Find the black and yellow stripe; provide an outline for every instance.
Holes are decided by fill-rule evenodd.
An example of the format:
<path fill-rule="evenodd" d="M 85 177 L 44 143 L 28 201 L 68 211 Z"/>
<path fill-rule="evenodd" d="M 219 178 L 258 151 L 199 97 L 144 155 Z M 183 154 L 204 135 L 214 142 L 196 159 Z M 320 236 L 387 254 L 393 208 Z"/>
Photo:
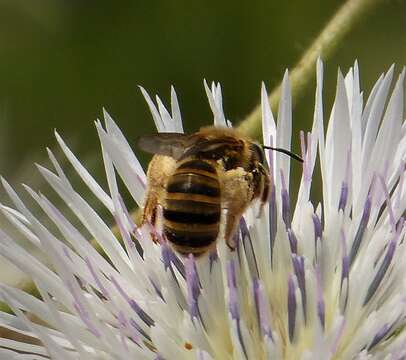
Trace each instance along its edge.
<path fill-rule="evenodd" d="M 211 247 L 218 236 L 221 211 L 221 196 L 220 187 L 215 166 L 208 161 L 193 158 L 182 161 L 173 175 L 169 180 L 166 189 L 166 194 L 165 203 L 163 211 L 164 223 L 164 232 L 168 240 L 177 251 L 182 254 L 187 254 L 192 253 L 196 256 L 203 254 L 207 249 Z"/>

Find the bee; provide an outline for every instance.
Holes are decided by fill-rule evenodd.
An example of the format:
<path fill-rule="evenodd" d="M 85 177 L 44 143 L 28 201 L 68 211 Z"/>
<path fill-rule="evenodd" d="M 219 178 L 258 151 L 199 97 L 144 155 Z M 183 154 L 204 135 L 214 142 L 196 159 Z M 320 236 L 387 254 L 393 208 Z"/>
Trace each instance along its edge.
<path fill-rule="evenodd" d="M 162 230 L 168 242 L 175 251 L 182 255 L 192 254 L 197 258 L 215 247 L 220 231 L 220 225 L 224 222 L 224 238 L 228 246 L 233 250 L 236 246 L 234 236 L 241 217 L 254 200 L 258 199 L 262 205 L 266 203 L 271 186 L 269 173 L 264 154 L 264 147 L 232 128 L 220 128 L 211 126 L 202 128 L 197 132 L 190 135 L 178 133 L 160 133 L 141 137 L 138 142 L 139 147 L 145 151 L 154 154 L 147 170 L 148 186 L 142 221 L 156 227 L 158 220 L 158 206 L 162 206 Z M 272 148 L 290 155 L 299 160 L 298 156 L 284 149 Z"/>

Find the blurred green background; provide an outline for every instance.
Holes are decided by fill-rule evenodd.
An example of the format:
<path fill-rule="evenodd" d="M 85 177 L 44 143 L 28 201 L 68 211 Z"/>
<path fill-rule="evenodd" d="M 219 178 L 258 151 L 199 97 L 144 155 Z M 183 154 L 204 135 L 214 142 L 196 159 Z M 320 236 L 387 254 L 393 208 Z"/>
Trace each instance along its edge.
<path fill-rule="evenodd" d="M 0 172 L 13 182 L 30 181 L 34 169 L 31 163 L 45 157 L 44 146 L 54 147 L 53 129 L 57 128 L 79 156 L 100 174 L 93 156 L 99 148 L 93 121 L 100 116 L 102 107 L 106 107 L 134 146 L 136 136 L 154 131 L 152 120 L 137 85 L 141 83 L 152 95 L 158 93 L 165 103 L 169 102 L 169 85 L 174 84 L 179 97 L 186 130 L 192 131 L 212 120 L 202 85 L 202 79 L 220 81 L 223 87 L 224 105 L 227 116 L 236 123 L 248 113 L 259 101 L 260 82 L 264 79 L 270 91 L 281 79 L 285 68 L 292 68 L 303 52 L 343 2 L 339 1 L 219 1 L 79 1 L 45 0 L 36 1 L 14 0 L 1 0 L 0 5 Z M 394 62 L 401 66 L 406 62 L 406 38 L 405 34 L 406 4 L 403 0 L 385 1 L 360 22 L 346 38 L 332 59 L 326 62 L 326 75 L 325 94 L 329 100 L 334 92 L 337 67 L 341 66 L 345 71 L 357 58 L 360 64 L 362 83 L 368 93 L 373 82 L 381 72 Z M 307 94 L 297 102 L 294 114 L 296 137 L 299 129 L 308 129 L 312 118 L 314 86 L 310 85 Z M 326 100 L 326 110 L 330 102 Z"/>
<path fill-rule="evenodd" d="M 260 100 L 260 84 L 263 79 L 270 90 L 279 83 L 286 68 L 292 68 L 306 49 L 343 2 L 307 0 L 276 1 L 148 1 L 0 0 L 0 172 L 15 186 L 24 181 L 36 189 L 45 187 L 33 165 L 34 161 L 47 164 L 45 147 L 55 148 L 54 127 L 58 130 L 73 150 L 103 185 L 105 184 L 98 141 L 93 121 L 102 114 L 102 106 L 107 109 L 122 129 L 133 147 L 137 136 L 155 131 L 151 117 L 137 86 L 142 85 L 153 95 L 158 93 L 165 103 L 169 103 L 170 85 L 174 85 L 178 94 L 186 130 L 190 132 L 213 121 L 202 84 L 203 78 L 222 82 L 225 113 L 236 125 Z M 338 65 L 345 71 L 358 59 L 361 71 L 362 86 L 367 95 L 375 79 L 393 63 L 398 63 L 398 71 L 406 62 L 406 38 L 405 34 L 406 2 L 398 0 L 384 1 L 363 18 L 345 39 L 332 58 L 325 62 L 325 109 L 329 109 L 334 95 Z M 297 100 L 293 116 L 294 124 L 294 150 L 298 150 L 299 129 L 310 129 L 313 113 L 314 81 L 304 96 Z M 144 165 L 149 158 L 138 151 Z M 298 176 L 300 169 L 296 165 L 293 172 Z"/>

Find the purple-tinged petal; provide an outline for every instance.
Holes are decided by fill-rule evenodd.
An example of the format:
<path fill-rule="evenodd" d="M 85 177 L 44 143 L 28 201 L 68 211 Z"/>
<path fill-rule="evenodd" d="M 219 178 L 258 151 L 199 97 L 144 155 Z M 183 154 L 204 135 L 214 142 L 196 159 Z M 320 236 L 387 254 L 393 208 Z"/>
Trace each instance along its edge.
<path fill-rule="evenodd" d="M 100 338 L 101 334 L 97 328 L 97 325 L 92 322 L 94 321 L 91 320 L 89 312 L 88 312 L 83 304 L 79 295 L 70 281 L 67 281 L 66 284 L 72 295 L 74 299 L 73 305 L 82 321 L 87 327 L 90 332 L 96 337 Z"/>
<path fill-rule="evenodd" d="M 307 319 L 307 310 L 306 312 L 307 306 L 306 285 L 305 276 L 304 257 L 293 254 L 292 257 L 292 262 L 294 271 L 296 276 L 299 289 L 301 294 L 303 311 L 305 323 L 306 323 Z"/>
<path fill-rule="evenodd" d="M 200 314 L 198 304 L 198 298 L 200 294 L 200 282 L 198 276 L 195 262 L 194 258 L 192 254 L 185 260 L 186 280 L 187 284 L 188 300 L 189 311 L 192 318 L 196 318 L 200 317 Z"/>
<path fill-rule="evenodd" d="M 396 208 L 399 208 L 401 200 L 402 191 L 404 186 L 404 181 L 406 169 L 406 165 L 405 161 L 402 161 L 402 166 L 401 164 L 400 171 L 399 182 L 397 188 L 397 196 L 395 200 L 395 204 L 394 204 Z"/>
<path fill-rule="evenodd" d="M 392 202 L 391 197 L 389 193 L 389 190 L 386 184 L 383 176 L 378 176 L 383 192 L 384 195 L 386 199 L 386 208 L 388 212 L 390 224 L 394 233 L 396 230 L 396 222 L 392 205 Z"/>
<path fill-rule="evenodd" d="M 314 226 L 315 244 L 319 239 L 319 242 L 322 238 L 322 225 L 320 219 L 317 214 L 312 214 L 313 226 Z"/>
<path fill-rule="evenodd" d="M 255 253 L 252 242 L 252 239 L 244 217 L 242 217 L 240 221 L 240 229 L 242 241 L 244 248 L 249 268 L 250 268 L 251 276 L 259 278 L 259 273 L 258 266 Z"/>
<path fill-rule="evenodd" d="M 369 302 L 376 292 L 380 285 L 392 261 L 397 245 L 397 241 L 403 228 L 404 222 L 402 217 L 401 225 L 398 226 L 398 231 L 393 240 L 390 241 L 385 255 L 383 260 L 380 265 L 378 270 L 369 287 L 365 298 L 363 303 L 363 307 Z"/>
<path fill-rule="evenodd" d="M 171 254 L 171 261 L 174 265 L 175 267 L 183 278 L 186 279 L 185 267 L 184 265 L 177 255 L 172 251 Z"/>
<path fill-rule="evenodd" d="M 347 158 L 345 174 L 345 178 L 342 182 L 341 187 L 341 191 L 339 201 L 338 208 L 339 212 L 340 210 L 344 211 L 346 207 L 348 199 L 349 190 L 349 186 L 351 179 L 351 150 L 349 150 L 347 154 Z"/>
<path fill-rule="evenodd" d="M 292 229 L 288 229 L 288 237 L 290 245 L 291 253 L 293 254 L 297 254 L 297 239 Z"/>
<path fill-rule="evenodd" d="M 129 321 L 129 323 L 133 329 L 134 329 L 146 339 L 149 341 L 151 341 L 151 338 L 143 329 L 133 318 L 130 318 Z"/>
<path fill-rule="evenodd" d="M 375 335 L 372 341 L 368 347 L 368 351 L 369 351 L 387 337 L 393 327 L 393 324 L 391 325 L 387 323 L 385 323 L 381 328 Z"/>
<path fill-rule="evenodd" d="M 246 359 L 248 359 L 247 354 L 246 348 L 242 337 L 240 319 L 241 321 L 240 313 L 238 295 L 237 285 L 236 272 L 234 260 L 229 260 L 227 263 L 227 283 L 229 291 L 229 311 L 231 315 L 232 319 L 236 321 L 237 332 L 238 334 L 238 339 L 240 343 L 244 353 Z"/>
<path fill-rule="evenodd" d="M 124 329 L 122 330 L 127 330 L 129 333 L 130 338 L 138 345 L 140 344 L 141 340 L 139 336 L 139 334 L 135 329 L 130 323 L 131 318 L 127 320 L 127 319 L 126 315 L 121 311 L 118 312 L 117 318 L 121 327 Z M 127 346 L 125 342 L 123 340 L 124 346 Z"/>
<path fill-rule="evenodd" d="M 108 300 L 112 299 L 108 291 L 103 285 L 100 280 L 100 279 L 97 274 L 91 261 L 87 256 L 85 259 L 85 261 L 86 263 L 93 278 L 94 278 L 95 282 L 99 289 L 98 289 L 104 297 Z"/>
<path fill-rule="evenodd" d="M 343 181 L 345 182 L 342 182 L 341 191 L 339 201 L 338 210 L 344 211 L 347 204 L 348 194 L 349 191 L 347 182 Z"/>
<path fill-rule="evenodd" d="M 132 231 L 134 231 L 137 227 L 137 226 L 134 221 L 127 208 L 121 195 L 122 194 L 118 194 L 118 198 L 121 210 L 123 211 L 123 214 L 129 225 Z"/>
<path fill-rule="evenodd" d="M 161 253 L 162 259 L 165 269 L 166 270 L 171 269 L 171 271 L 173 271 L 172 267 L 172 263 L 184 279 L 186 279 L 185 269 L 184 265 L 181 261 L 172 250 L 166 243 L 162 243 L 164 244 L 161 244 Z"/>
<path fill-rule="evenodd" d="M 151 284 L 153 287 L 157 295 L 165 302 L 165 300 L 163 296 L 162 292 L 158 285 L 157 285 L 155 281 L 153 281 L 150 277 L 149 281 L 150 279 Z"/>
<path fill-rule="evenodd" d="M 387 271 L 390 264 L 393 258 L 396 248 L 396 241 L 391 241 L 389 244 L 388 249 L 382 262 L 376 274 L 369 287 L 365 298 L 363 304 L 364 307 L 370 300 L 376 292 Z"/>
<path fill-rule="evenodd" d="M 211 274 L 213 267 L 214 263 L 219 259 L 217 251 L 217 249 L 213 249 L 215 250 L 210 251 L 209 256 L 210 272 Z"/>
<path fill-rule="evenodd" d="M 236 285 L 236 274 L 235 265 L 233 260 L 229 260 L 227 264 L 227 282 L 229 290 L 229 310 L 231 315 L 233 319 L 238 320 L 240 320 L 239 306 L 238 301 L 238 295 Z"/>
<path fill-rule="evenodd" d="M 267 300 L 266 296 L 264 292 L 263 286 L 260 280 L 253 278 L 253 286 L 254 298 L 256 307 L 257 319 L 259 330 L 262 336 L 266 336 L 273 340 L 271 327 L 270 326 Z"/>
<path fill-rule="evenodd" d="M 288 282 L 288 293 L 287 297 L 288 313 L 288 325 L 289 339 L 291 343 L 293 342 L 294 338 L 295 331 L 296 317 L 296 307 L 297 305 L 295 291 L 296 291 L 296 287 L 292 276 L 290 276 Z"/>
<path fill-rule="evenodd" d="M 128 234 L 125 230 L 126 227 L 122 224 L 122 220 L 117 216 L 115 216 L 116 221 L 120 228 L 120 232 L 127 242 L 128 246 L 132 247 L 135 246 L 135 248 L 140 257 L 143 259 L 144 251 L 143 247 L 138 239 L 138 233 L 137 227 L 134 222 L 120 194 L 118 194 L 119 207 L 122 212 L 123 220 L 126 221 L 130 229 L 130 231 Z M 131 235 L 130 239 L 127 234 Z"/>
<path fill-rule="evenodd" d="M 362 241 L 369 219 L 371 211 L 371 206 L 372 204 L 370 195 L 369 194 L 364 205 L 364 208 L 360 223 L 352 245 L 349 257 L 350 268 L 351 267 L 356 257 Z"/>
<path fill-rule="evenodd" d="M 271 186 L 270 194 L 269 199 L 269 219 L 268 217 L 269 225 L 269 233 L 270 231 L 269 238 L 270 244 L 269 244 L 271 252 L 271 266 L 273 263 L 273 252 L 276 239 L 277 229 L 277 214 L 276 199 L 276 195 L 275 186 Z"/>
<path fill-rule="evenodd" d="M 161 247 L 161 257 L 164 267 L 165 271 L 167 271 L 170 267 L 171 269 L 172 259 L 172 250 L 166 244 L 162 244 Z"/>
<path fill-rule="evenodd" d="M 128 346 L 126 342 L 126 337 L 123 332 L 126 330 L 127 326 L 127 320 L 123 312 L 121 311 L 120 310 L 117 316 L 118 324 L 118 326 L 121 331 L 120 330 L 120 335 L 121 341 L 123 345 L 123 347 L 128 353 Z"/>
<path fill-rule="evenodd" d="M 321 325 L 324 331 L 325 328 L 325 304 L 323 296 L 323 291 L 322 286 L 321 275 L 320 266 L 316 265 L 315 271 L 316 277 L 316 282 L 317 302 L 317 314 Z"/>
<path fill-rule="evenodd" d="M 282 200 L 282 217 L 284 221 L 287 230 L 291 228 L 291 219 L 290 200 L 288 191 L 286 187 L 285 177 L 282 170 L 281 170 L 280 174 L 281 178 L 281 182 L 282 188 L 281 192 Z"/>
<path fill-rule="evenodd" d="M 76 310 L 79 316 L 88 329 L 95 337 L 99 338 L 102 336 L 101 335 L 97 328 L 95 324 L 92 323 L 88 315 L 88 314 L 81 305 L 80 303 L 74 302 L 74 307 Z"/>
<path fill-rule="evenodd" d="M 145 324 L 149 327 L 154 326 L 155 322 L 138 304 L 138 303 L 127 294 L 114 277 L 109 278 L 118 291 L 127 302 L 133 310 Z"/>

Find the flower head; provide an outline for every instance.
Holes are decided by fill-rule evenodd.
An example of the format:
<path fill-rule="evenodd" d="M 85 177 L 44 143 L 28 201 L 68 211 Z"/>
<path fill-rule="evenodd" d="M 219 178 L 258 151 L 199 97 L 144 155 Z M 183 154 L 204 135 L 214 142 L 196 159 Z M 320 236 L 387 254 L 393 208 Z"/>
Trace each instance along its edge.
<path fill-rule="evenodd" d="M 0 299 L 11 307 L 14 314 L 0 313 L 0 325 L 33 338 L 35 345 L 1 338 L 0 355 L 18 359 L 228 359 L 349 359 L 384 358 L 399 359 L 406 356 L 405 308 L 405 229 L 402 215 L 406 207 L 405 167 L 406 135 L 403 120 L 403 71 L 389 96 L 393 73 L 393 67 L 379 78 L 364 105 L 356 63 L 344 78 L 339 72 L 336 97 L 325 134 L 323 120 L 322 87 L 323 67 L 319 61 L 313 126 L 310 132 L 301 134 L 303 170 L 295 207 L 290 200 L 290 158 L 270 150 L 266 154 L 273 184 L 267 205 L 259 218 L 255 203 L 240 220 L 238 249 L 231 252 L 219 238 L 216 252 L 197 260 L 192 257 L 180 258 L 164 243 L 160 245 L 151 241 L 150 227 L 135 225 L 120 194 L 115 175 L 119 175 L 136 203 L 141 207 L 146 186 L 145 173 L 123 135 L 108 113 L 104 113 L 105 126 L 96 121 L 107 177 L 108 191 L 103 190 L 80 163 L 57 133 L 56 138 L 65 155 L 89 189 L 109 211 L 118 228 L 118 236 L 73 187 L 50 150 L 49 156 L 54 166 L 54 171 L 38 166 L 40 172 L 82 223 L 85 230 L 76 229 L 64 214 L 43 195 L 24 187 L 56 227 L 50 229 L 44 226 L 4 179 L 3 185 L 13 203 L 12 207 L 1 205 L 1 210 L 21 234 L 48 256 L 53 268 L 46 266 L 18 245 L 4 232 L 0 232 L 0 253 L 31 276 L 40 294 L 38 298 L 21 290 L 4 285 L 0 286 Z M 288 75 L 283 82 L 277 125 L 270 110 L 266 90 L 262 86 L 263 144 L 291 149 L 292 108 Z M 181 117 L 175 91 L 171 92 L 171 114 L 157 97 L 157 106 L 142 88 L 158 131 L 182 132 Z M 210 88 L 205 85 L 216 126 L 230 126 L 223 112 L 220 86 L 215 84 Z M 322 203 L 313 203 L 309 195 L 318 152 L 322 179 Z M 89 235 L 102 247 L 104 257 L 87 241 Z"/>

